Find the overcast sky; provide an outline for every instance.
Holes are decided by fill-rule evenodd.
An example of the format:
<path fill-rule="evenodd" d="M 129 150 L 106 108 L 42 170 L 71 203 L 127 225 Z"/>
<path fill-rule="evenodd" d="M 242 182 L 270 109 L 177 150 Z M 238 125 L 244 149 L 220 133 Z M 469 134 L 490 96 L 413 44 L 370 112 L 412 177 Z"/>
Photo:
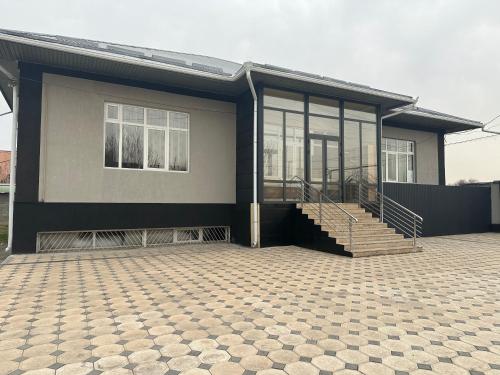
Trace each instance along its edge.
<path fill-rule="evenodd" d="M 0 0 L 3 17 L 0 22 L 0 28 L 13 29 L 102 40 L 219 57 L 239 62 L 250 61 L 272 64 L 365 84 L 378 88 L 419 97 L 420 106 L 484 122 L 500 114 L 500 1 L 465 0 L 361 1 L 308 0 L 196 1 L 173 1 L 123 0 L 117 1 L 17 0 Z M 500 179 L 500 136 L 446 146 L 447 183 L 452 183 L 461 178 L 483 180 Z M 10 115 L 0 118 L 0 149 L 10 149 Z M 448 143 L 485 136 L 476 132 L 471 135 L 447 136 Z M 0 104 L 0 114 L 8 109 L 3 100 Z M 500 131 L 500 119 L 493 126 Z"/>

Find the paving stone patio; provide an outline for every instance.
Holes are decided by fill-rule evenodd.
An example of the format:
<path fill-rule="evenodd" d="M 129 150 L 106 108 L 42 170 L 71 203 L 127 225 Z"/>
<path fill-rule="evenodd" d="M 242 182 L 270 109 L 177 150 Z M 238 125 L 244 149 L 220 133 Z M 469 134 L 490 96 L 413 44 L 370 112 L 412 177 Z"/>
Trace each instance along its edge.
<path fill-rule="evenodd" d="M 149 250 L 125 250 L 18 256 L 10 256 L 0 268 L 0 374 L 67 374 L 71 375 L 100 374 L 214 374 L 304 375 L 349 374 L 500 374 L 500 233 L 422 239 L 423 253 L 352 259 L 294 247 L 253 250 L 232 245 L 183 246 Z"/>

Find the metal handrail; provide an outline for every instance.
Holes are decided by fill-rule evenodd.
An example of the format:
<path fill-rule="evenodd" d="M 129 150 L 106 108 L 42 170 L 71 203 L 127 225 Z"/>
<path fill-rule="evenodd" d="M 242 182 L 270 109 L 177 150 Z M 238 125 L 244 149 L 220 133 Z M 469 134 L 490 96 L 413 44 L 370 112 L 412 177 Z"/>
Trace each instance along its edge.
<path fill-rule="evenodd" d="M 360 205 L 379 217 L 380 221 L 388 224 L 399 230 L 402 234 L 412 238 L 414 250 L 416 248 L 417 240 L 422 235 L 423 221 L 422 217 L 399 203 L 377 191 L 370 193 L 368 185 L 359 182 L 358 199 Z M 370 198 L 369 194 L 373 194 L 374 200 Z"/>
<path fill-rule="evenodd" d="M 320 224 L 330 228 L 337 234 L 341 233 L 343 228 L 347 229 L 349 237 L 349 247 L 351 251 L 353 247 L 352 230 L 353 224 L 358 222 L 357 218 L 347 211 L 325 194 L 300 177 L 296 176 L 292 178 L 292 182 L 297 182 L 300 186 L 300 195 L 297 200 L 301 202 L 302 208 L 308 203 L 315 203 L 314 205 L 308 206 L 308 209 L 315 211 L 319 218 Z M 332 210 L 327 208 L 333 208 L 340 216 L 335 214 Z"/>

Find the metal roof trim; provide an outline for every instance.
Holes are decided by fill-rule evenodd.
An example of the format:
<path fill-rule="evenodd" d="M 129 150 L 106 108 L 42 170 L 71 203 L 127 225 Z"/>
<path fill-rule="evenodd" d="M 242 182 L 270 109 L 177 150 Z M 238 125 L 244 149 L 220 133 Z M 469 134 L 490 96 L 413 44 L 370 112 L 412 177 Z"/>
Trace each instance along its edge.
<path fill-rule="evenodd" d="M 478 121 L 471 120 L 458 117 L 442 113 L 436 112 L 430 110 L 420 109 L 418 108 L 413 110 L 407 111 L 406 114 L 413 116 L 431 118 L 444 121 L 463 124 L 473 126 L 480 128 L 484 127 L 484 124 Z"/>
<path fill-rule="evenodd" d="M 362 85 L 355 84 L 331 78 L 313 75 L 290 70 L 283 68 L 271 68 L 268 66 L 246 62 L 232 75 L 219 74 L 197 70 L 189 67 L 184 67 L 166 63 L 153 61 L 131 56 L 120 55 L 105 51 L 88 49 L 81 47 L 66 45 L 56 42 L 43 41 L 20 36 L 14 36 L 0 31 L 0 40 L 63 52 L 83 55 L 84 56 L 102 59 L 167 71 L 197 76 L 204 78 L 229 82 L 233 82 L 239 79 L 248 70 L 276 76 L 286 78 L 352 91 L 411 103 L 416 101 L 410 96 L 388 92 Z"/>

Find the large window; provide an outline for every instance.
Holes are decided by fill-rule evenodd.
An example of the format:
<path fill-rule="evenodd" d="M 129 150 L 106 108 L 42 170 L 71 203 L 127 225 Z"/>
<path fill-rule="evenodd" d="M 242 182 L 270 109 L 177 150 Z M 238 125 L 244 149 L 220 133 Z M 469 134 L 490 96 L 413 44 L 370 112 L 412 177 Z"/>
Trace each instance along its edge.
<path fill-rule="evenodd" d="M 400 140 L 388 138 L 383 138 L 382 143 L 382 171 L 383 181 L 391 182 L 414 183 L 415 181 L 415 141 Z"/>
<path fill-rule="evenodd" d="M 297 194 L 294 190 L 294 184 L 290 182 L 295 176 L 304 177 L 304 101 L 303 96 L 299 94 L 269 89 L 264 89 L 264 128 L 263 157 L 264 199 L 269 201 L 292 200 L 297 199 Z"/>
<path fill-rule="evenodd" d="M 109 168 L 142 169 L 187 172 L 189 168 L 189 115 L 185 113 L 113 103 L 105 103 L 105 124 L 104 165 Z"/>

